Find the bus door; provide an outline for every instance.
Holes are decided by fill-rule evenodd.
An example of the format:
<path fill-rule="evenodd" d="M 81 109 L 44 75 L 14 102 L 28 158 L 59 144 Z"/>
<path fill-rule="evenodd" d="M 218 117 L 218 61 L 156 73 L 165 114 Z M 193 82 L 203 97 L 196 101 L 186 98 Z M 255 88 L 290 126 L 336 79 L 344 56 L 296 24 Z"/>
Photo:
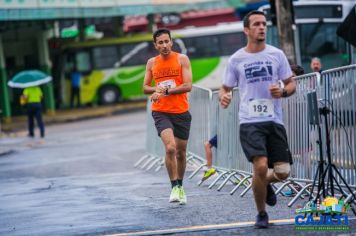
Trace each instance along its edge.
<path fill-rule="evenodd" d="M 92 70 L 92 62 L 90 52 L 90 50 L 81 49 L 81 50 L 66 52 L 65 55 L 65 63 L 64 68 L 66 81 L 65 88 L 65 96 L 64 100 L 66 105 L 70 105 L 71 87 L 71 74 L 75 71 L 81 73 L 80 90 L 80 100 L 82 104 L 87 104 L 90 99 L 87 98 L 94 96 L 91 88 L 90 74 Z"/>

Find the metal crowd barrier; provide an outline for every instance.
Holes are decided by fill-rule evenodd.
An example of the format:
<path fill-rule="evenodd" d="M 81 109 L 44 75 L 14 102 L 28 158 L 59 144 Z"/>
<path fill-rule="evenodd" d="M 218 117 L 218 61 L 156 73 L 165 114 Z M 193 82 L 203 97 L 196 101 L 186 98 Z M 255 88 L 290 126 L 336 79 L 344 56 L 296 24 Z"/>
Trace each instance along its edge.
<path fill-rule="evenodd" d="M 337 170 L 351 188 L 352 189 L 347 189 L 343 186 L 342 191 L 347 200 L 351 200 L 352 192 L 356 190 L 356 128 L 356 65 L 351 65 L 325 71 L 321 73 L 321 88 L 318 95 L 322 98 L 323 106 L 329 109 L 331 112 L 324 117 L 322 127 L 326 127 L 325 123 L 327 122 L 329 128 L 330 140 L 330 154 L 332 163 L 335 165 Z M 334 175 L 336 178 L 335 184 L 342 184 L 341 180 L 334 169 Z M 325 140 L 323 144 L 327 144 L 327 140 Z M 355 204 L 356 203 L 356 199 L 353 199 Z M 327 158 L 327 153 L 325 153 L 325 157 Z"/>
<path fill-rule="evenodd" d="M 152 105 L 150 98 L 147 98 L 147 102 L 146 109 L 147 113 L 146 118 L 146 150 L 147 154 L 142 157 L 133 165 L 136 167 L 140 166 L 141 169 L 144 169 L 149 170 L 155 166 L 156 166 L 156 171 L 160 170 L 164 164 L 165 151 L 164 148 L 163 144 L 160 138 L 157 133 L 157 131 L 155 127 L 153 118 L 151 114 L 151 103 Z"/>
<path fill-rule="evenodd" d="M 290 207 L 305 192 L 309 195 L 309 188 L 314 177 L 318 165 L 318 161 L 320 157 L 319 147 L 317 143 L 318 139 L 318 130 L 314 126 L 309 125 L 308 114 L 307 94 L 310 92 L 315 91 L 320 83 L 320 73 L 312 73 L 296 77 L 296 92 L 291 96 L 282 100 L 283 120 L 286 130 L 288 138 L 288 141 L 294 164 L 292 165 L 290 178 L 281 185 L 275 193 L 280 193 L 285 187 L 289 187 L 296 195 L 289 204 Z M 300 190 L 296 189 L 296 184 L 298 187 Z"/>
<path fill-rule="evenodd" d="M 202 113 L 205 119 L 202 121 L 196 118 L 192 124 L 192 129 L 196 129 L 194 127 L 196 123 L 204 129 L 204 133 L 203 137 L 190 137 L 190 143 L 195 143 L 195 146 L 199 146 L 194 150 L 189 147 L 189 154 L 199 159 L 200 163 L 194 172 L 193 171 L 189 177 L 190 180 L 201 171 L 204 166 L 206 166 L 205 152 L 204 147 L 204 143 L 210 139 L 217 134 L 217 127 L 218 105 L 219 107 L 218 100 L 218 91 L 212 92 L 211 90 L 207 90 L 200 87 L 195 88 L 203 91 L 209 91 L 209 96 L 205 93 L 205 100 L 201 102 L 194 102 L 192 96 L 191 103 L 191 108 L 198 107 L 200 112 L 194 112 L 200 117 Z M 213 163 L 215 166 L 216 148 L 212 149 Z M 198 184 L 199 185 L 203 183 L 203 181 L 199 181 Z M 191 109 L 192 113 L 195 109 Z"/>
<path fill-rule="evenodd" d="M 208 140 L 210 136 L 210 107 L 212 94 L 211 90 L 194 85 L 189 95 L 190 111 L 192 118 L 189 140 L 187 149 L 189 150 L 187 158 L 187 162 L 192 162 L 196 164 L 202 168 L 205 161 L 205 157 L 204 142 Z"/>
<path fill-rule="evenodd" d="M 237 186 L 231 191 L 231 195 L 236 191 L 238 187 L 243 186 L 248 187 L 249 183 L 248 180 L 251 176 L 250 170 L 251 166 L 248 162 L 243 153 L 239 141 L 239 137 L 238 108 L 239 100 L 238 89 L 234 89 L 232 95 L 232 101 L 227 109 L 222 109 L 219 105 L 218 96 L 217 92 L 213 93 L 211 104 L 211 123 L 214 128 L 210 129 L 212 130 L 211 137 L 217 134 L 218 140 L 218 147 L 213 156 L 213 166 L 218 171 L 218 175 L 209 186 L 210 189 L 223 180 L 217 188 L 219 192 L 229 181 Z"/>
<path fill-rule="evenodd" d="M 356 65 L 327 70 L 321 74 L 313 73 L 296 77 L 297 89 L 296 93 L 282 101 L 285 128 L 287 132 L 290 149 L 294 160 L 290 178 L 282 184 L 275 185 L 276 194 L 283 194 L 282 190 L 288 187 L 296 194 L 287 205 L 292 206 L 299 198 L 303 198 L 304 194 L 314 194 L 309 192 L 318 166 L 322 149 L 324 160 L 327 160 L 324 120 L 321 116 L 321 128 L 322 132 L 319 136 L 318 127 L 309 124 L 308 113 L 307 94 L 315 90 L 319 99 L 320 106 L 327 106 L 332 112 L 327 119 L 330 131 L 330 144 L 332 161 L 355 193 L 356 191 L 356 156 Z M 228 182 L 237 184 L 229 194 L 233 194 L 241 185 L 245 188 L 239 196 L 244 196 L 251 188 L 252 166 L 245 157 L 239 141 L 239 124 L 238 120 L 239 104 L 238 89 L 233 89 L 233 101 L 227 109 L 219 108 L 218 93 L 200 87 L 194 86 L 190 96 L 190 111 L 192 115 L 192 123 L 190 137 L 188 144 L 188 161 L 197 168 L 188 178 L 194 178 L 206 163 L 205 158 L 204 143 L 217 133 L 218 139 L 218 147 L 213 156 L 213 165 L 217 170 L 218 174 L 208 187 L 211 188 L 220 183 L 217 190 L 221 190 Z M 163 146 L 157 146 L 161 142 L 154 127 L 150 112 L 148 114 L 146 148 L 149 155 L 138 162 L 145 162 L 152 163 L 159 156 L 164 156 Z M 352 199 L 351 191 L 342 193 L 346 203 Z M 319 146 L 321 136 L 323 147 Z M 148 102 L 147 111 L 151 107 Z"/>
<path fill-rule="evenodd" d="M 220 191 L 229 181 L 233 183 L 240 183 L 243 178 L 245 177 L 239 168 L 240 164 L 244 161 L 244 156 L 241 149 L 239 142 L 239 124 L 238 120 L 239 104 L 239 98 L 238 89 L 234 89 L 232 92 L 232 99 L 231 103 L 227 109 L 222 109 L 220 106 L 218 110 L 217 125 L 218 145 L 215 166 L 225 169 L 225 171 L 220 174 L 208 188 L 212 188 L 216 182 L 224 177 L 224 181 L 218 186 L 217 190 Z"/>
<path fill-rule="evenodd" d="M 339 171 L 349 184 L 355 186 L 356 182 L 355 164 L 356 162 L 355 156 L 356 152 L 356 74 L 356 65 L 352 65 L 325 71 L 321 73 L 322 91 L 328 91 L 323 98 L 321 93 L 320 95 L 323 99 L 324 104 L 322 104 L 331 110 L 327 117 L 330 130 L 330 145 L 332 162 L 337 166 Z"/>

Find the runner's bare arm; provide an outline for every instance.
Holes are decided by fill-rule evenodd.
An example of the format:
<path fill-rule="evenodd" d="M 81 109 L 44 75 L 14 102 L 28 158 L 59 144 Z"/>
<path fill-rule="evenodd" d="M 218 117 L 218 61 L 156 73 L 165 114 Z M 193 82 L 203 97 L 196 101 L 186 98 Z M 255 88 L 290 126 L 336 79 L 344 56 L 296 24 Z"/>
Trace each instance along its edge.
<path fill-rule="evenodd" d="M 152 84 L 152 78 L 153 80 L 152 73 L 152 69 L 154 58 L 150 58 L 147 62 L 145 75 L 144 79 L 143 88 L 144 94 L 151 94 L 155 92 L 156 90 L 156 88 L 150 84 Z"/>
<path fill-rule="evenodd" d="M 168 94 L 179 94 L 183 93 L 190 92 L 192 88 L 192 71 L 190 61 L 188 57 L 186 55 L 180 54 L 179 57 L 179 62 L 181 63 L 182 67 L 182 69 L 183 83 L 177 87 L 168 89 Z"/>
<path fill-rule="evenodd" d="M 283 81 L 283 82 L 285 86 L 284 88 L 287 92 L 287 96 L 290 96 L 295 93 L 296 89 L 296 82 L 294 78 L 295 77 L 292 77 L 288 78 L 289 79 Z"/>
<path fill-rule="evenodd" d="M 220 103 L 223 108 L 227 108 L 229 105 L 231 101 L 232 97 L 231 91 L 232 93 L 232 88 L 230 87 L 224 86 L 226 85 L 222 85 L 222 86 L 219 92 L 219 97 Z"/>
<path fill-rule="evenodd" d="M 285 96 L 287 97 L 291 95 L 295 92 L 296 88 L 296 83 L 294 78 L 293 77 L 289 77 L 289 78 L 283 81 L 284 85 L 285 85 L 283 89 L 278 86 L 271 86 L 270 91 L 273 98 L 280 98 Z M 283 92 L 286 91 L 285 93 L 287 93 L 284 96 Z"/>

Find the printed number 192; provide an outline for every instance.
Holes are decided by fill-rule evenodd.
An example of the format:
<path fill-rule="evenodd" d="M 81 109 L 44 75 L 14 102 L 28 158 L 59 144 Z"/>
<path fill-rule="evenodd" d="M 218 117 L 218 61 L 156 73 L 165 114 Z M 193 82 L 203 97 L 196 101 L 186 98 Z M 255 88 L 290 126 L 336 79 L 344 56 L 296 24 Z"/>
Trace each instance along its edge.
<path fill-rule="evenodd" d="M 253 105 L 254 109 L 254 112 L 267 112 L 267 105 Z"/>

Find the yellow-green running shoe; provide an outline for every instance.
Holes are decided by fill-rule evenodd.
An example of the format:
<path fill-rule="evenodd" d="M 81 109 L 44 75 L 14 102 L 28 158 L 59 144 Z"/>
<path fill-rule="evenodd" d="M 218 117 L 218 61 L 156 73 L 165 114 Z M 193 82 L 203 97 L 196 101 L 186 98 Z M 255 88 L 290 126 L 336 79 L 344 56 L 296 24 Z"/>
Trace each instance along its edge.
<path fill-rule="evenodd" d="M 172 188 L 169 200 L 169 202 L 179 202 L 180 200 L 180 190 L 179 186 L 176 186 Z"/>
<path fill-rule="evenodd" d="M 209 169 L 205 171 L 203 176 L 202 181 L 204 181 L 216 173 L 216 170 L 213 168 L 209 168 Z"/>
<path fill-rule="evenodd" d="M 180 186 L 179 189 L 179 204 L 182 205 L 186 204 L 187 200 L 187 199 L 183 186 Z"/>

